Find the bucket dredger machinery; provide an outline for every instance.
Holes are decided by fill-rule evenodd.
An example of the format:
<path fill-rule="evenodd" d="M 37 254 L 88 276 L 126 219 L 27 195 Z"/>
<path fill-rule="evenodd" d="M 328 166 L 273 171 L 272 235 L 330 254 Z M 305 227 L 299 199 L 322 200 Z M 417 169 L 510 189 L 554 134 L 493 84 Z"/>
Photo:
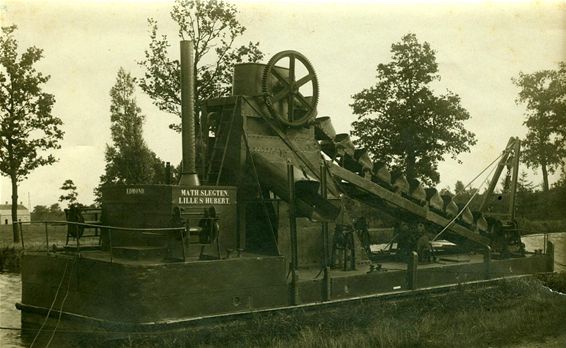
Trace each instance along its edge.
<path fill-rule="evenodd" d="M 410 291 L 552 270 L 552 244 L 545 253 L 525 254 L 512 212 L 508 220 L 501 220 L 484 213 L 496 183 L 506 165 L 512 168 L 512 192 L 516 186 L 519 145 L 518 139 L 511 139 L 502 156 L 480 210 L 473 211 L 414 179 L 390 173 L 384 163 L 371 160 L 366 149 L 356 148 L 347 134 L 336 134 L 329 117 L 317 117 L 319 86 L 313 66 L 300 52 L 283 50 L 264 64 L 240 64 L 234 68 L 232 96 L 207 100 L 198 105 L 198 118 L 193 104 L 194 78 L 192 43 L 184 40 L 181 44 L 182 130 L 183 164 L 179 183 L 162 185 L 116 185 L 103 188 L 99 242 L 88 246 L 79 233 L 70 234 L 68 246 L 50 247 L 44 252 L 26 252 L 22 260 L 22 302 L 17 305 L 23 311 L 23 322 L 41 322 L 47 313 L 74 321 L 86 322 L 118 331 L 182 326 L 197 317 L 222 315 L 332 300 L 337 301 L 375 296 L 385 293 Z M 372 224 L 379 219 L 394 226 L 390 247 L 379 253 L 373 248 Z M 458 262 L 438 261 L 430 242 L 435 236 L 461 246 Z M 70 221 L 69 231 L 76 231 L 77 226 L 93 227 Z M 66 290 L 63 301 L 59 295 L 62 284 Z"/>
<path fill-rule="evenodd" d="M 280 227 L 288 218 L 281 219 L 281 203 L 292 204 L 295 217 L 300 217 L 297 237 L 298 259 L 319 264 L 321 237 L 330 244 L 329 249 L 345 247 L 332 241 L 334 235 L 339 238 L 348 231 L 358 231 L 354 244 L 360 243 L 361 248 L 369 252 L 370 239 L 363 232 L 363 225 L 369 220 L 367 214 L 386 215 L 402 226 L 405 252 L 415 249 L 418 239 L 424 234 L 435 236 L 442 231 L 442 238 L 475 249 L 491 248 L 495 252 L 509 256 L 522 254 L 522 245 L 515 225 L 492 218 L 483 213 L 484 208 L 472 212 L 468 206 L 459 206 L 450 195 L 442 195 L 434 188 L 427 188 L 416 179 L 390 173 L 385 163 L 371 160 L 367 151 L 354 146 L 348 134 L 336 134 L 330 117 L 316 117 L 319 86 L 314 68 L 305 56 L 295 51 L 284 51 L 277 54 L 265 65 L 252 63 L 237 65 L 234 73 L 233 96 L 206 101 L 202 106 L 200 125 L 202 134 L 207 134 L 201 142 L 201 176 L 207 183 L 238 186 L 241 209 L 239 237 L 240 247 L 283 251 L 287 248 L 281 245 Z M 502 168 L 517 157 L 519 140 L 512 138 L 505 150 L 492 182 L 496 184 Z M 330 224 L 329 238 L 323 237 L 316 222 Z M 493 184 L 483 197 L 490 197 L 494 188 Z M 512 180 L 516 187 L 516 172 Z"/>

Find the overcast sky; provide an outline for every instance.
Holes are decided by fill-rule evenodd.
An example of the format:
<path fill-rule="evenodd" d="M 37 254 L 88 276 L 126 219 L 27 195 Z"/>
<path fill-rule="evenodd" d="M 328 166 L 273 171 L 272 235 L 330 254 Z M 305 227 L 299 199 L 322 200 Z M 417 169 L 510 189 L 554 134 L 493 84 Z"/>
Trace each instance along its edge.
<path fill-rule="evenodd" d="M 460 95 L 464 106 L 473 117 L 464 125 L 477 135 L 478 143 L 471 152 L 461 155 L 462 165 L 448 159 L 440 165 L 441 181 L 440 187 L 453 186 L 456 180 L 469 181 L 500 153 L 510 136 L 523 136 L 527 130 L 522 126 L 524 109 L 514 103 L 518 90 L 510 80 L 519 73 L 556 68 L 558 61 L 566 59 L 566 2 L 467 2 L 455 5 L 439 2 L 357 2 L 352 5 L 345 2 L 263 1 L 238 1 L 239 21 L 248 28 L 241 42 L 258 41 L 267 58 L 282 50 L 295 49 L 308 57 L 317 72 L 320 88 L 319 115 L 330 115 L 338 132 L 349 132 L 354 117 L 350 108 L 351 96 L 374 83 L 376 64 L 390 61 L 390 45 L 411 31 L 421 41 L 428 41 L 435 50 L 442 80 L 436 86 L 439 93 L 450 90 Z M 163 34 L 167 34 L 173 44 L 171 56 L 178 57 L 177 30 L 169 16 L 173 1 L 30 1 L 0 0 L 0 21 L 1 25 L 18 24 L 16 35 L 22 49 L 33 44 L 43 49 L 45 57 L 38 65 L 38 69 L 52 77 L 43 90 L 56 96 L 54 113 L 63 120 L 66 134 L 62 146 L 55 154 L 60 160 L 57 164 L 37 169 L 20 186 L 20 201 L 28 206 L 28 193 L 32 206 L 57 202 L 63 180 L 70 178 L 77 184 L 81 203 L 92 203 L 92 193 L 104 168 L 104 149 L 110 138 L 109 91 L 121 66 L 138 77 L 142 72 L 135 62 L 143 58 L 144 49 L 148 46 L 147 17 L 155 17 Z M 164 161 L 179 163 L 181 138 L 166 127 L 175 117 L 159 112 L 142 92 L 138 91 L 138 102 L 146 116 L 145 135 L 148 144 Z M 10 201 L 11 192 L 9 180 L 3 176 L 0 180 L 0 202 Z M 528 170 L 535 184 L 541 183 L 541 177 Z"/>

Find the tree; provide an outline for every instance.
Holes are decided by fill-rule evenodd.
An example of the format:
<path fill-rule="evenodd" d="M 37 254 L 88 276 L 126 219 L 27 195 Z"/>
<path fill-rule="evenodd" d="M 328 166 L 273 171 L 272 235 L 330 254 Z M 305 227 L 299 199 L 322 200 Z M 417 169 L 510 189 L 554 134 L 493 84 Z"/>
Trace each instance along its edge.
<path fill-rule="evenodd" d="M 561 167 L 560 176 L 557 182 L 554 183 L 553 187 L 556 188 L 566 188 L 566 164 L 563 164 Z"/>
<path fill-rule="evenodd" d="M 62 213 L 61 207 L 60 207 L 59 203 L 54 203 L 50 205 L 49 209 L 50 213 Z"/>
<path fill-rule="evenodd" d="M 440 79 L 434 51 L 427 42 L 419 43 L 415 34 L 406 34 L 400 42 L 391 45 L 392 61 L 386 64 L 379 64 L 377 68 L 377 84 L 352 96 L 354 101 L 350 106 L 358 117 L 353 124 L 352 135 L 356 137 L 355 143 L 368 149 L 373 159 L 387 162 L 393 168 L 404 173 L 410 178 L 419 178 L 430 184 L 439 182 L 438 163 L 448 153 L 454 160 L 462 152 L 469 151 L 470 147 L 476 143 L 475 135 L 464 128 L 463 122 L 471 117 L 460 103 L 460 96 L 449 91 L 442 95 L 435 95 L 430 84 L 434 81 Z"/>
<path fill-rule="evenodd" d="M 45 214 L 49 213 L 49 209 L 47 206 L 43 205 L 36 205 L 31 213 L 32 214 Z"/>
<path fill-rule="evenodd" d="M 528 180 L 528 176 L 526 172 L 525 171 L 521 171 L 517 181 L 517 192 L 522 193 L 533 193 L 535 188 L 535 185 L 531 182 L 533 181 Z"/>
<path fill-rule="evenodd" d="M 525 171 L 521 171 L 518 177 L 517 182 L 517 192 L 524 193 L 531 193 L 535 191 L 535 186 L 532 181 L 528 180 L 528 175 Z M 510 171 L 506 175 L 502 176 L 500 180 L 500 185 L 502 189 L 500 193 L 508 193 L 511 188 L 512 180 L 512 175 Z"/>
<path fill-rule="evenodd" d="M 201 0 L 176 0 L 170 15 L 178 26 L 178 37 L 183 40 L 192 40 L 194 44 L 195 82 L 195 103 L 197 110 L 201 101 L 214 97 L 226 96 L 230 94 L 233 68 L 234 64 L 245 62 L 258 62 L 263 58 L 263 54 L 259 49 L 259 43 L 250 42 L 246 45 L 235 47 L 235 42 L 247 29 L 237 21 L 237 10 L 234 5 L 218 0 L 205 1 Z M 166 35 L 159 35 L 157 22 L 152 18 L 148 19 L 150 30 L 150 40 L 149 49 L 145 51 L 145 59 L 138 63 L 145 69 L 144 77 L 140 79 L 139 84 L 142 90 L 152 98 L 155 105 L 161 110 L 180 116 L 180 69 L 179 60 L 169 58 L 168 51 L 170 45 Z M 170 128 L 180 131 L 179 123 L 170 124 Z"/>
<path fill-rule="evenodd" d="M 31 220 L 36 222 L 41 221 L 58 221 L 64 219 L 64 214 L 61 209 L 58 203 L 55 203 L 48 207 L 43 205 L 36 205 L 31 213 Z"/>
<path fill-rule="evenodd" d="M 454 192 L 455 194 L 453 198 L 456 203 L 461 204 L 466 204 L 475 196 L 475 200 L 471 202 L 473 203 L 469 208 L 475 207 L 479 202 L 478 196 L 477 198 L 478 189 L 471 187 L 466 187 L 461 180 L 457 180 L 454 187 Z"/>
<path fill-rule="evenodd" d="M 456 195 L 460 195 L 464 193 L 466 190 L 465 186 L 462 181 L 458 180 L 457 180 L 455 184 L 455 189 L 454 187 L 455 193 Z"/>
<path fill-rule="evenodd" d="M 18 43 L 14 36 L 17 27 L 14 25 L 1 28 L 0 43 L 0 173 L 10 178 L 12 187 L 12 221 L 17 221 L 18 183 L 25 179 L 31 171 L 41 166 L 50 165 L 56 162 L 56 158 L 47 151 L 60 148 L 59 142 L 63 137 L 63 132 L 60 128 L 62 121 L 51 113 L 55 99 L 53 95 L 42 91 L 42 86 L 49 80 L 50 76 L 37 71 L 33 65 L 43 57 L 43 51 L 35 47 L 29 47 L 19 57 L 18 50 Z M 15 243 L 19 240 L 18 224 L 13 224 L 13 237 Z"/>
<path fill-rule="evenodd" d="M 70 179 L 66 179 L 60 188 L 63 192 L 63 193 L 59 198 L 59 202 L 63 202 L 67 201 L 69 207 L 74 206 L 78 204 L 77 199 L 78 195 L 77 188 L 73 181 Z"/>
<path fill-rule="evenodd" d="M 452 194 L 451 190 L 449 185 L 444 186 L 439 192 L 440 195 L 443 196 L 447 195 L 452 196 L 455 194 Z"/>
<path fill-rule="evenodd" d="M 94 192 L 100 199 L 100 187 L 109 184 L 141 184 L 162 183 L 164 178 L 164 169 L 161 160 L 147 146 L 143 138 L 143 128 L 144 116 L 135 99 L 135 79 L 121 67 L 117 75 L 116 84 L 110 89 L 111 103 L 110 107 L 111 119 L 111 136 L 113 144 L 106 147 L 105 156 L 106 163 L 105 172 L 101 177 L 101 183 Z"/>
<path fill-rule="evenodd" d="M 47 206 L 41 205 L 36 205 L 31 213 L 31 220 L 34 221 L 42 221 L 46 220 L 46 216 L 49 214 L 49 210 Z"/>
<path fill-rule="evenodd" d="M 523 141 L 523 158 L 527 166 L 531 168 L 540 167 L 543 175 L 543 191 L 549 191 L 548 173 L 553 173 L 561 165 L 565 163 L 566 153 L 566 62 L 560 62 L 558 70 L 543 70 L 529 74 L 520 72 L 518 78 L 512 78 L 513 83 L 521 89 L 516 104 L 526 104 L 526 120 L 522 123 L 529 129 Z"/>

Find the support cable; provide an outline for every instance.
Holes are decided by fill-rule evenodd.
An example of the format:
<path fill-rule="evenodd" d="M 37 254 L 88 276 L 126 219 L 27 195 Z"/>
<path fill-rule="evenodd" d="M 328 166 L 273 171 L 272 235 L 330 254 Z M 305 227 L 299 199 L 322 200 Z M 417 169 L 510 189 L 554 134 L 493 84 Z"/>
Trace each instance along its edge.
<path fill-rule="evenodd" d="M 490 167 L 497 161 L 507 152 L 509 151 L 509 147 L 505 148 L 505 150 L 496 158 L 489 164 L 477 175 L 466 185 L 465 185 L 464 189 L 468 188 L 475 180 L 479 177 Z M 492 170 L 488 176 L 489 179 L 489 177 L 493 171 L 493 168 Z"/>
<path fill-rule="evenodd" d="M 496 158 L 490 163 L 465 186 L 464 189 L 468 188 L 470 185 L 496 162 L 508 151 L 508 147 Z M 456 217 L 445 226 L 442 231 L 435 236 L 431 241 L 435 241 L 437 237 L 441 235 L 447 228 L 451 226 L 454 222 L 463 212 L 466 207 L 470 204 L 472 199 L 476 196 L 479 191 L 479 187 L 478 189 L 466 204 L 464 208 L 458 213 Z M 388 242 L 386 246 L 383 250 L 390 248 L 394 241 L 398 238 L 398 234 L 395 234 L 392 239 Z M 496 167 L 493 167 L 486 179 L 490 177 Z M 454 197 L 458 197 L 457 193 Z"/>
<path fill-rule="evenodd" d="M 431 240 L 431 242 L 437 240 L 437 238 L 441 235 L 455 222 L 457 218 L 459 218 L 464 211 L 469 205 L 475 197 L 479 192 L 481 188 L 487 181 L 490 177 L 493 172 L 496 168 L 497 167 L 493 167 L 482 183 L 475 192 L 466 203 L 464 206 L 452 220 Z M 495 162 L 494 160 L 490 166 Z M 481 172 L 483 173 L 485 170 Z M 475 180 L 477 177 L 473 179 Z"/>

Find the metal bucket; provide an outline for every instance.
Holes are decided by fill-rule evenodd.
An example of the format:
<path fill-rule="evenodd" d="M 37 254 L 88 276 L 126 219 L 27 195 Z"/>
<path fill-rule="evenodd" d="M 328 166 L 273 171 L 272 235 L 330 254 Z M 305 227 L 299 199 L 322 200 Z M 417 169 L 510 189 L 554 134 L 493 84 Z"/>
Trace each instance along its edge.
<path fill-rule="evenodd" d="M 354 157 L 363 169 L 363 171 L 371 171 L 373 166 L 373 164 L 371 160 L 368 152 L 367 149 L 355 149 L 354 153 Z"/>
<path fill-rule="evenodd" d="M 469 207 L 464 207 L 464 205 L 460 205 L 459 208 L 461 212 L 460 216 L 459 216 L 458 220 L 469 226 L 473 226 L 474 220 L 473 215 Z"/>
<path fill-rule="evenodd" d="M 326 116 L 322 117 L 315 118 L 315 140 L 333 140 L 336 136 L 336 132 L 332 124 L 330 117 Z"/>
<path fill-rule="evenodd" d="M 347 154 L 348 155 L 354 158 L 355 148 L 350 138 L 349 134 L 345 133 L 341 133 L 336 135 L 334 139 L 334 143 L 336 144 L 337 151 L 339 155 Z"/>
<path fill-rule="evenodd" d="M 444 202 L 442 198 L 438 192 L 436 188 L 426 188 L 425 190 L 428 203 L 430 208 L 435 211 L 438 212 L 442 212 L 443 210 Z"/>
<path fill-rule="evenodd" d="M 444 204 L 443 211 L 445 216 L 448 218 L 453 218 L 458 214 L 459 210 L 459 209 L 456 203 L 452 200 L 452 196 L 450 195 L 442 195 L 442 200 L 443 198 Z"/>
<path fill-rule="evenodd" d="M 328 141 L 324 140 L 320 142 L 321 149 L 325 154 L 331 158 L 335 158 L 336 154 L 336 147 L 333 141 Z"/>
<path fill-rule="evenodd" d="M 474 219 L 474 223 L 477 228 L 480 232 L 487 232 L 488 230 L 488 223 L 487 221 L 481 212 L 473 212 Z"/>
<path fill-rule="evenodd" d="M 426 192 L 424 187 L 420 181 L 416 179 L 411 179 L 409 182 L 409 195 L 415 200 L 421 204 L 425 204 L 426 202 Z"/>
<path fill-rule="evenodd" d="M 354 157 L 350 157 L 349 155 L 345 156 L 344 165 L 345 168 L 353 172 L 355 172 L 365 177 L 367 175 L 371 175 L 372 163 L 367 152 L 367 150 L 363 149 L 354 149 Z"/>
<path fill-rule="evenodd" d="M 403 174 L 396 174 L 392 176 L 392 184 L 394 192 L 401 194 L 408 194 L 409 192 L 409 183 L 406 178 Z"/>
<path fill-rule="evenodd" d="M 388 188 L 391 187 L 391 174 L 386 164 L 383 162 L 379 161 L 374 163 L 373 168 L 373 173 L 372 180 L 373 182 L 387 186 Z"/>

